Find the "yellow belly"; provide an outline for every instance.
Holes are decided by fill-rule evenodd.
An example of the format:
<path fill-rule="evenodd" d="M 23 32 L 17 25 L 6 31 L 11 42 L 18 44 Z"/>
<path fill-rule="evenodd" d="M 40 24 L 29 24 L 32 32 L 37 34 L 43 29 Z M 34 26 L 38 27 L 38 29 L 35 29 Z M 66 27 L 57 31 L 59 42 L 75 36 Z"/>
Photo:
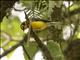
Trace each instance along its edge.
<path fill-rule="evenodd" d="M 45 22 L 41 21 L 33 21 L 31 24 L 32 28 L 35 29 L 42 29 L 46 28 L 47 24 Z"/>

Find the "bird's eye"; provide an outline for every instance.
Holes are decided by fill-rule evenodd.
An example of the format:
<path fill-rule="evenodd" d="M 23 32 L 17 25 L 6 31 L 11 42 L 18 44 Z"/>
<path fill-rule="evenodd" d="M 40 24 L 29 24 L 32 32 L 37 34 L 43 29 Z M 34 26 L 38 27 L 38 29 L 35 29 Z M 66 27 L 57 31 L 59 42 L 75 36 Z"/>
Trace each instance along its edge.
<path fill-rule="evenodd" d="M 20 28 L 24 31 L 27 27 L 27 22 L 26 21 L 22 23 L 21 22 Z"/>

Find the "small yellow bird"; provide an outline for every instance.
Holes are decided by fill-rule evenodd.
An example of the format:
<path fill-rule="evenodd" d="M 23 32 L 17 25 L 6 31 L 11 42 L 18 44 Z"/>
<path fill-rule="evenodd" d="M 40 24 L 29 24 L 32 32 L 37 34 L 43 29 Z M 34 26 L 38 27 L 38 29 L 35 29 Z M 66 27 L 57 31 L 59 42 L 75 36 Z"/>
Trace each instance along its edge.
<path fill-rule="evenodd" d="M 33 21 L 30 23 L 32 28 L 32 29 L 37 30 L 42 30 L 46 28 L 47 27 L 47 23 L 43 21 Z M 25 23 L 24 21 L 21 25 L 21 28 L 23 31 L 28 28 L 29 28 L 29 24 L 26 20 Z"/>

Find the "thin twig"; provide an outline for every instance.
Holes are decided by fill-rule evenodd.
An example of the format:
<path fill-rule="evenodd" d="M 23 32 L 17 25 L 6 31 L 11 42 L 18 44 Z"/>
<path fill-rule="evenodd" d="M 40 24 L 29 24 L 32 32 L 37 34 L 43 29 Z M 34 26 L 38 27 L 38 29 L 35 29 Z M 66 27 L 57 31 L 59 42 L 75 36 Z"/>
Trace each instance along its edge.
<path fill-rule="evenodd" d="M 14 50 L 19 46 L 23 44 L 23 42 L 25 42 L 26 39 L 27 41 L 27 34 L 26 34 L 23 39 L 23 40 L 22 39 L 19 43 L 7 50 L 3 53 L 0 55 L 0 59 L 1 58 L 5 56 Z"/>
<path fill-rule="evenodd" d="M 25 48 L 23 44 L 22 45 L 23 49 L 29 60 L 32 60 L 30 56 Z"/>
<path fill-rule="evenodd" d="M 43 44 L 36 34 L 33 30 L 31 30 L 31 34 L 37 43 L 39 47 L 40 47 L 43 52 L 43 53 L 47 60 L 54 60 L 49 51 L 47 47 L 45 47 L 47 46 Z"/>

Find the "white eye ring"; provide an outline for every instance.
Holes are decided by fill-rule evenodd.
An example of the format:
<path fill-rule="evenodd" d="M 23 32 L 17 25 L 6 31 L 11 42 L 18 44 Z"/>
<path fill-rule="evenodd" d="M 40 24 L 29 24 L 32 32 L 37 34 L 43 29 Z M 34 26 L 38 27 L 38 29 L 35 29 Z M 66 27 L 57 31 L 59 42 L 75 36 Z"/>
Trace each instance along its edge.
<path fill-rule="evenodd" d="M 25 32 L 27 34 L 29 30 L 29 28 L 27 28 L 24 30 L 24 34 Z"/>

